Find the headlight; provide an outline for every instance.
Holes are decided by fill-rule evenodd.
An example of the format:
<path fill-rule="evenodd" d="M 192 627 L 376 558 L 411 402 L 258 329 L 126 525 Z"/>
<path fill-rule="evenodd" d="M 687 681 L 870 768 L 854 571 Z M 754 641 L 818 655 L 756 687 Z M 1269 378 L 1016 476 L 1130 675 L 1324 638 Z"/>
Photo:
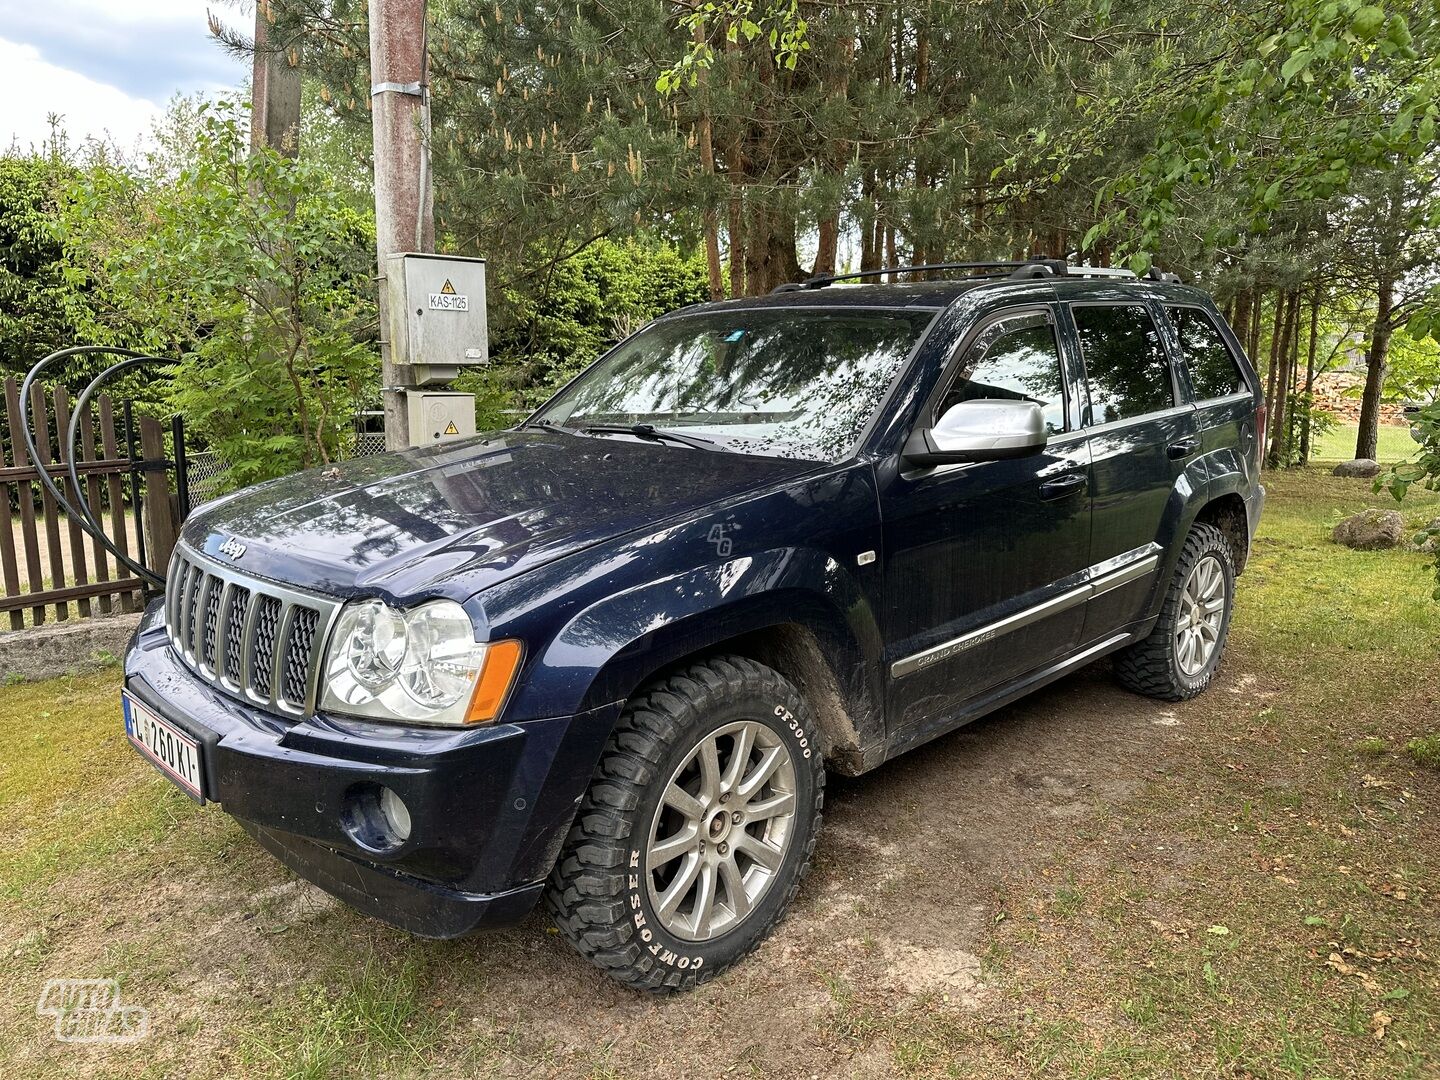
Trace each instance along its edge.
<path fill-rule="evenodd" d="M 406 722 L 453 725 L 488 722 L 498 715 L 519 668 L 521 649 L 519 641 L 475 642 L 472 623 L 460 604 L 446 600 L 429 602 L 402 613 L 377 600 L 350 603 L 340 612 L 327 656 L 322 709 L 352 715 Z"/>

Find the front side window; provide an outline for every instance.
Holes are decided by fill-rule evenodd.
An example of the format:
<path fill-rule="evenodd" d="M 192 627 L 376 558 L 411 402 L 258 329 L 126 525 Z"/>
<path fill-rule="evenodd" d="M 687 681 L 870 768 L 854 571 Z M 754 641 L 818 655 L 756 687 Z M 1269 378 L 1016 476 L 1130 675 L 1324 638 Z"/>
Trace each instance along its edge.
<path fill-rule="evenodd" d="M 1088 427 L 1132 418 L 1174 407 L 1175 400 L 1169 359 L 1151 315 L 1144 305 L 1116 305 L 1072 306 L 1072 313 L 1079 335 L 1087 377 L 1089 403 L 1086 422 Z"/>
<path fill-rule="evenodd" d="M 1031 312 L 1002 318 L 987 326 L 967 348 L 958 373 L 942 401 L 938 415 L 961 401 L 988 399 L 1027 400 L 1041 405 L 1048 432 L 1054 434 L 1065 430 L 1065 412 L 1061 363 L 1053 325 L 1045 313 Z"/>
<path fill-rule="evenodd" d="M 1215 323 L 1202 309 L 1190 307 L 1172 307 L 1167 309 L 1180 341 L 1182 352 L 1196 400 L 1203 401 L 1227 396 L 1248 389 L 1236 361 Z"/>
<path fill-rule="evenodd" d="M 624 343 L 592 367 L 533 419 L 582 430 L 588 426 L 645 424 L 703 438 L 742 452 L 837 462 L 851 453 L 864 427 L 935 314 L 931 311 L 882 311 L 799 310 L 791 309 L 725 311 L 659 321 Z"/>

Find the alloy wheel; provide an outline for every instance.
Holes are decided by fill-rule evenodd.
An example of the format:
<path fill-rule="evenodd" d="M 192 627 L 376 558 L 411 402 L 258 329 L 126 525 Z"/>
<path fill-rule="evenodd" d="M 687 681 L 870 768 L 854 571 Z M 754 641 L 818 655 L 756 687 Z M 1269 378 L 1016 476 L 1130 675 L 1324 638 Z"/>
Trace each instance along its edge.
<path fill-rule="evenodd" d="M 675 771 L 664 790 L 651 827 L 646 862 L 649 898 L 656 917 L 669 933 L 682 940 L 705 941 L 723 934 L 743 921 L 769 890 L 785 858 L 796 820 L 796 772 L 790 753 L 780 735 L 760 721 L 746 720 L 726 724 L 700 739 Z"/>
<path fill-rule="evenodd" d="M 1185 582 L 1179 598 L 1180 608 L 1175 626 L 1175 653 L 1177 664 L 1185 675 L 1193 678 L 1205 669 L 1217 649 L 1223 628 L 1227 601 L 1225 576 L 1219 560 L 1214 555 L 1206 555 L 1195 564 Z"/>

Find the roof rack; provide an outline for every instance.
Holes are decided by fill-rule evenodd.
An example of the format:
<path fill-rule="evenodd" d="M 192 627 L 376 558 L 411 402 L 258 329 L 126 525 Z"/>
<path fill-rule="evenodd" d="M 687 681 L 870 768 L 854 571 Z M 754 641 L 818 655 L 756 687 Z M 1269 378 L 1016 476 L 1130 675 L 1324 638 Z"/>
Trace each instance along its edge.
<path fill-rule="evenodd" d="M 948 271 L 980 271 L 970 276 L 977 278 L 995 278 L 1028 279 L 1061 276 L 1100 278 L 1137 279 L 1137 275 L 1130 269 L 1074 265 L 1061 258 L 1034 256 L 1025 260 L 969 262 L 950 262 L 889 267 L 813 276 L 800 282 L 784 283 L 771 291 L 775 293 L 820 289 L 839 282 L 892 275 Z M 1145 274 L 1147 280 L 1179 283 L 1178 275 L 1164 272 L 1153 266 Z"/>

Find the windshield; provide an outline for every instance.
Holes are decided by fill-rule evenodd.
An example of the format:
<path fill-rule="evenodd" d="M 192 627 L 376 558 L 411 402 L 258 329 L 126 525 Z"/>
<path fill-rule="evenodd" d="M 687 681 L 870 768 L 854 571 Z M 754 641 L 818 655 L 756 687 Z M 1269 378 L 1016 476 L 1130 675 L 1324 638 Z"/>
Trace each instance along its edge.
<path fill-rule="evenodd" d="M 661 320 L 624 343 L 590 369 L 532 420 L 581 429 L 601 425 L 645 425 L 697 435 L 744 452 L 830 461 L 847 456 L 896 373 L 935 314 L 929 311 L 776 310 L 729 311 Z"/>

